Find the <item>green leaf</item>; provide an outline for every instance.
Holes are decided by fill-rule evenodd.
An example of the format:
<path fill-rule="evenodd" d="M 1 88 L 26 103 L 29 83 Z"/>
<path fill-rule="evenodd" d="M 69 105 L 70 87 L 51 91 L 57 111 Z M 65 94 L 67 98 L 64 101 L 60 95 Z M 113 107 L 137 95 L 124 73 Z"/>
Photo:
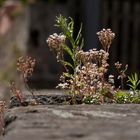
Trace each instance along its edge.
<path fill-rule="evenodd" d="M 138 76 L 135 72 L 134 78 L 135 76 L 134 80 L 135 78 L 135 81 L 138 81 Z"/>
<path fill-rule="evenodd" d="M 66 77 L 71 78 L 73 76 L 71 74 L 64 72 L 63 71 L 63 75 Z"/>
<path fill-rule="evenodd" d="M 80 46 L 80 51 L 84 46 L 84 39 L 82 39 Z"/>
<path fill-rule="evenodd" d="M 68 24 L 68 28 L 70 32 L 72 37 L 73 37 L 74 25 L 74 20 L 70 17 L 69 16 L 70 22 Z"/>
<path fill-rule="evenodd" d="M 63 65 L 71 67 L 73 69 L 74 69 L 71 63 L 70 63 L 66 61 L 60 60 L 60 61 Z"/>
<path fill-rule="evenodd" d="M 140 79 L 137 83 L 138 86 L 140 83 Z"/>
<path fill-rule="evenodd" d="M 133 91 L 134 89 L 135 91 L 140 83 L 140 79 L 139 81 L 137 73 L 133 73 L 135 74 L 131 74 L 131 76 L 128 76 L 128 78 L 127 82 L 131 84 L 126 84 L 133 89 Z"/>
<path fill-rule="evenodd" d="M 76 46 L 77 44 L 78 46 L 81 39 L 82 35 L 81 36 L 82 28 L 82 23 L 81 23 L 79 31 L 76 38 L 75 42 Z"/>
<path fill-rule="evenodd" d="M 136 88 L 132 85 L 128 84 L 127 85 L 133 89 L 134 89 Z"/>
<path fill-rule="evenodd" d="M 64 47 L 64 49 L 69 55 L 72 59 L 73 61 L 74 59 L 74 57 L 72 52 L 70 48 L 68 48 L 70 47 L 65 44 Z"/>
<path fill-rule="evenodd" d="M 127 96 L 126 92 L 122 91 L 118 91 L 117 94 L 116 92 L 114 96 L 117 98 L 126 97 Z"/>

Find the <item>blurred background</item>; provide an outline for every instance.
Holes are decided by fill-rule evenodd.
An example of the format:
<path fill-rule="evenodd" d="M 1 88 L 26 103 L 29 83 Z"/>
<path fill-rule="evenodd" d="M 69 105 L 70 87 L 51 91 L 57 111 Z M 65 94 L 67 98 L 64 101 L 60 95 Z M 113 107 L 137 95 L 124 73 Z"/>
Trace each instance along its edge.
<path fill-rule="evenodd" d="M 61 14 L 67 17 L 71 16 L 75 21 L 75 33 L 77 33 L 79 29 L 81 21 L 83 24 L 83 36 L 85 39 L 85 43 L 84 50 L 95 48 L 101 48 L 100 44 L 97 38 L 96 32 L 104 28 L 111 28 L 114 33 L 115 31 L 116 37 L 110 50 L 110 57 L 109 64 L 112 66 L 109 71 L 110 73 L 115 74 L 114 65 L 115 62 L 118 61 L 129 65 L 128 74 L 136 72 L 140 74 L 140 18 L 140 0 L 0 0 L 0 82 L 0 87 L 4 86 L 8 84 L 10 80 L 17 79 L 16 65 L 16 61 L 19 56 L 23 55 L 27 55 L 31 56 L 35 58 L 37 63 L 32 77 L 30 79 L 30 87 L 38 89 L 49 88 L 53 88 L 57 85 L 59 81 L 59 77 L 61 74 L 63 69 L 56 61 L 55 57 L 52 52 L 50 52 L 47 46 L 46 41 L 47 37 L 55 32 L 60 32 L 53 26 L 55 22 L 55 17 Z"/>

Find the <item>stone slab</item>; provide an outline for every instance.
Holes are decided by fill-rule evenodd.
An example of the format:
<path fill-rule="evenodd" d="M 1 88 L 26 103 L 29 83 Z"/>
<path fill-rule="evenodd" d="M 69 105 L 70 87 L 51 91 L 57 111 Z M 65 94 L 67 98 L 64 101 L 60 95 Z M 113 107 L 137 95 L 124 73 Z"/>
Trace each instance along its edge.
<path fill-rule="evenodd" d="M 7 125 L 5 135 L 3 140 L 36 140 L 56 140 L 54 139 L 61 140 L 140 140 L 140 105 L 130 104 L 125 104 L 121 105 L 117 104 L 112 104 L 110 105 L 56 105 L 38 106 L 20 107 L 11 109 L 7 111 L 6 115 L 6 119 L 14 118 L 12 122 Z"/>

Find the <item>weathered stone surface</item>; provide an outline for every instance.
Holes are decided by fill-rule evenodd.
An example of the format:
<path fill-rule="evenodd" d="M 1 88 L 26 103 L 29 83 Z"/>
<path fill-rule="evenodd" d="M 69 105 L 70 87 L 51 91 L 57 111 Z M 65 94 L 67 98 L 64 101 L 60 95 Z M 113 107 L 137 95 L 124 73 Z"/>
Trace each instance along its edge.
<path fill-rule="evenodd" d="M 112 104 L 110 105 L 60 105 L 34 106 L 14 108 L 8 111 L 6 115 L 8 119 L 16 117 L 11 123 L 7 124 L 5 135 L 3 140 L 46 140 L 76 140 L 80 139 L 81 140 L 140 140 L 140 116 L 139 118 L 140 112 L 140 105 L 136 105 L 132 104 L 128 105 L 127 104 L 123 105 L 118 105 Z"/>

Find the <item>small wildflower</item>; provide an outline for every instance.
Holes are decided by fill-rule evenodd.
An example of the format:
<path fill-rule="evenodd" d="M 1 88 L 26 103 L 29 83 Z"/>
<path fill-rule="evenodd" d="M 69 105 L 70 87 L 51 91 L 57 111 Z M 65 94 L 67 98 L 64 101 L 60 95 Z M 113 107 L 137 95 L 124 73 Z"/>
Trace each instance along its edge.
<path fill-rule="evenodd" d="M 58 35 L 57 33 L 53 33 L 55 34 L 49 36 L 46 42 L 48 43 L 48 46 L 52 52 L 53 51 L 58 55 L 56 56 L 58 63 L 59 61 L 64 59 L 63 52 L 64 54 L 64 47 L 63 46 L 65 43 L 66 36 L 64 35 Z"/>
<path fill-rule="evenodd" d="M 118 62 L 116 62 L 115 65 L 116 69 L 120 69 L 122 66 L 122 64 Z"/>
<path fill-rule="evenodd" d="M 50 35 L 46 41 L 47 42 L 50 49 L 51 50 L 55 50 L 59 51 L 62 50 L 62 46 L 65 42 L 66 37 L 64 36 L 66 35 L 59 35 L 56 33 L 52 34 L 54 35 Z"/>
<path fill-rule="evenodd" d="M 98 32 L 97 33 L 100 43 L 101 41 L 102 46 L 104 49 L 104 50 L 108 52 L 110 47 L 112 43 L 112 41 L 115 37 L 115 33 L 112 32 L 111 29 L 104 29 Z"/>
<path fill-rule="evenodd" d="M 62 83 L 58 84 L 57 88 L 60 87 L 63 89 L 66 89 L 68 85 L 68 83 Z"/>
<path fill-rule="evenodd" d="M 120 79 L 121 83 L 121 87 L 123 90 L 123 82 L 126 77 L 126 72 L 128 68 L 128 64 L 125 65 L 124 68 L 123 68 L 121 63 L 117 62 L 116 61 L 115 66 L 118 72 L 118 77 L 116 78 Z"/>
<path fill-rule="evenodd" d="M 23 57 L 19 57 L 17 63 L 17 71 L 21 72 L 23 74 L 24 78 L 26 78 L 31 75 L 32 75 L 33 70 L 35 65 L 35 59 L 32 58 L 27 56 L 25 57 L 21 56 Z"/>

